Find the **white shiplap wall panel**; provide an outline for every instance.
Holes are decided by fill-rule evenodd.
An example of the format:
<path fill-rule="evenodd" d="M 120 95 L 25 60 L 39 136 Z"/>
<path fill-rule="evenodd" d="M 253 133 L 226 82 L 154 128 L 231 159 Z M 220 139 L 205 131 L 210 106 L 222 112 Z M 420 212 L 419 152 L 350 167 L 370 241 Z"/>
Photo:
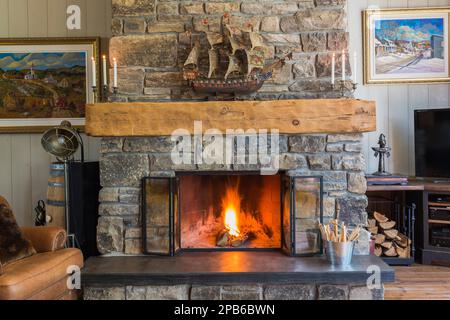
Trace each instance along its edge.
<path fill-rule="evenodd" d="M 0 194 L 9 200 L 12 199 L 12 180 L 11 182 L 12 174 L 11 176 L 12 168 L 12 164 L 11 141 L 11 135 L 0 135 Z"/>
<path fill-rule="evenodd" d="M 77 5 L 80 7 L 81 11 L 81 29 L 79 30 L 68 30 L 68 36 L 75 37 L 82 37 L 87 36 L 87 2 L 88 0 L 67 0 L 67 4 L 73 5 Z M 89 0 L 89 2 L 93 1 Z M 101 17 L 99 17 L 100 21 Z"/>
<path fill-rule="evenodd" d="M 388 87 L 389 97 L 389 111 L 388 116 L 389 122 L 388 136 L 390 145 L 395 152 L 395 158 L 391 159 L 389 170 L 396 173 L 409 174 L 409 164 L 408 149 L 409 143 L 408 116 L 408 106 L 409 102 L 408 91 L 408 86 L 404 85 L 392 85 Z"/>
<path fill-rule="evenodd" d="M 8 32 L 9 37 L 28 37 L 28 0 L 15 0 L 13 1 L 9 0 L 8 4 L 9 26 L 9 34 Z"/>
<path fill-rule="evenodd" d="M 29 11 L 28 20 L 28 37 L 44 37 L 48 36 L 48 13 L 47 4 L 48 6 L 47 0 L 28 0 L 28 13 Z M 34 14 L 38 12 L 40 14 Z"/>
<path fill-rule="evenodd" d="M 0 38 L 38 37 L 71 37 L 84 36 L 103 37 L 103 47 L 105 52 L 107 47 L 107 40 L 110 36 L 111 12 L 111 0 L 0 0 Z M 46 195 L 49 166 L 50 162 L 55 160 L 45 153 L 40 146 L 41 134 L 0 134 L 0 194 L 6 198 L 12 205 L 20 225 L 33 225 L 34 215 L 33 209 L 39 199 L 45 199 Z M 68 32 L 66 26 L 66 11 L 68 4 L 79 4 L 82 11 L 82 30 Z M 83 136 L 86 146 L 86 160 L 98 161 L 98 153 L 99 139 Z"/>
<path fill-rule="evenodd" d="M 9 33 L 9 5 L 8 0 L 0 0 L 0 37 L 8 37 Z"/>
<path fill-rule="evenodd" d="M 47 0 L 48 3 L 47 8 L 47 16 L 52 18 L 47 20 L 48 32 L 48 37 L 66 37 L 68 32 L 66 25 L 66 14 L 61 14 L 66 12 L 67 4 L 65 0 Z"/>
<path fill-rule="evenodd" d="M 31 199 L 32 201 L 31 190 L 32 186 L 31 181 L 31 153 L 30 151 L 31 135 L 14 134 L 11 138 L 11 156 L 12 160 L 11 169 L 12 196 L 10 200 L 10 203 L 13 207 L 19 225 L 30 225 L 32 220 L 31 218 L 32 206 Z"/>

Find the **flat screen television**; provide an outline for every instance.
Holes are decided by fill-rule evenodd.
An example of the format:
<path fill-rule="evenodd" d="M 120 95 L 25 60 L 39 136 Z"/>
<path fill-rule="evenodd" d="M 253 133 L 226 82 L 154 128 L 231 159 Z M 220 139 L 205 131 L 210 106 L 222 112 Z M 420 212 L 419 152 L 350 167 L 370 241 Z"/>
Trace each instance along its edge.
<path fill-rule="evenodd" d="M 416 176 L 419 177 L 446 178 L 450 178 L 450 109 L 431 109 L 427 110 L 415 110 L 415 154 Z"/>

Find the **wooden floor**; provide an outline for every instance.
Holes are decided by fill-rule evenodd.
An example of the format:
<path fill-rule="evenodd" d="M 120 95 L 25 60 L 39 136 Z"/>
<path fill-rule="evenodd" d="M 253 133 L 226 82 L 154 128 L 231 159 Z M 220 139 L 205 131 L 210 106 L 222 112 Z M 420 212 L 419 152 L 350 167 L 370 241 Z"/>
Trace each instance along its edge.
<path fill-rule="evenodd" d="M 410 267 L 395 267 L 396 275 L 396 282 L 388 284 L 385 284 L 385 300 L 450 300 L 450 267 L 415 265 Z"/>

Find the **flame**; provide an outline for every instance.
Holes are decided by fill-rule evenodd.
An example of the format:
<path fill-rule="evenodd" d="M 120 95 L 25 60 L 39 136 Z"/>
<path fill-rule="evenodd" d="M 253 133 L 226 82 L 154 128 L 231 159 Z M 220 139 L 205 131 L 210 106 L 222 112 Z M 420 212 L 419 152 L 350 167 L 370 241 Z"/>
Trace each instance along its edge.
<path fill-rule="evenodd" d="M 241 200 L 239 194 L 237 186 L 235 187 L 228 187 L 224 196 L 222 199 L 222 207 L 225 208 L 224 213 L 224 221 L 225 227 L 230 235 L 236 237 L 240 237 L 241 233 L 238 226 L 238 221 L 237 214 L 240 210 L 240 204 Z"/>
<path fill-rule="evenodd" d="M 230 207 L 226 209 L 225 216 L 225 226 L 231 236 L 237 237 L 240 236 L 240 232 L 237 225 L 237 215 L 235 209 L 232 207 Z"/>

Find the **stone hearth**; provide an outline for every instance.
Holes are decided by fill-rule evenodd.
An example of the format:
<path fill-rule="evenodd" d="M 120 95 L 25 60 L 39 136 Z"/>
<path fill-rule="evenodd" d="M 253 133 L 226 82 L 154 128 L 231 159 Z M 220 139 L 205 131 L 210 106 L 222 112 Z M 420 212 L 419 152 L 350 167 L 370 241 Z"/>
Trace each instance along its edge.
<path fill-rule="evenodd" d="M 394 281 L 394 270 L 375 256 L 356 256 L 351 267 L 331 267 L 323 258 L 292 258 L 276 252 L 262 254 L 246 252 L 215 252 L 213 253 L 190 253 L 171 258 L 151 257 L 127 257 L 93 258 L 87 261 L 83 274 L 83 282 L 86 288 L 85 299 L 142 300 L 146 299 L 195 300 L 301 300 L 358 299 L 376 300 L 383 299 L 384 293 L 383 288 L 368 289 L 366 285 L 368 267 L 378 266 L 381 283 Z"/>

